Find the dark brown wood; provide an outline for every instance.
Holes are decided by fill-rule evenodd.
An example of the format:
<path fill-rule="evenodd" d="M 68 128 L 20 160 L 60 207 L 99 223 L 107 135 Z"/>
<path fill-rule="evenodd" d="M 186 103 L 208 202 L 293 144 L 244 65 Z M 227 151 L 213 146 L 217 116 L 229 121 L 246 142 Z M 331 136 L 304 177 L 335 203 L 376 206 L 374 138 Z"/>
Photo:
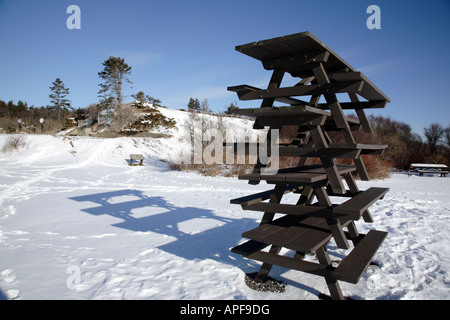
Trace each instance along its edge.
<path fill-rule="evenodd" d="M 283 69 L 274 69 L 273 73 L 268 86 L 267 91 L 272 90 L 279 88 L 285 72 Z M 276 97 L 270 97 L 272 98 L 267 98 L 263 100 L 261 104 L 261 108 L 268 108 L 272 107 Z"/>
<path fill-rule="evenodd" d="M 248 258 L 259 261 L 266 261 L 271 264 L 308 273 L 322 276 L 330 274 L 332 270 L 328 265 L 310 262 L 298 259 L 291 258 L 283 256 L 262 251 L 259 251 L 250 255 Z"/>
<path fill-rule="evenodd" d="M 369 80 L 362 73 L 357 71 L 310 33 L 297 34 L 255 42 L 236 47 L 238 51 L 261 61 L 265 69 L 274 71 L 266 90 L 246 85 L 228 87 L 228 91 L 235 91 L 241 100 L 262 100 L 260 109 L 237 109 L 234 113 L 255 119 L 254 129 L 269 129 L 267 139 L 270 146 L 279 148 L 275 152 L 269 153 L 273 162 L 275 155 L 297 158 L 292 168 L 284 168 L 267 172 L 260 157 L 265 155 L 258 144 L 226 144 L 240 154 L 249 154 L 253 151 L 259 157 L 252 173 L 238 176 L 254 185 L 262 181 L 275 185 L 273 190 L 231 200 L 231 203 L 240 204 L 243 209 L 264 212 L 259 226 L 243 233 L 243 237 L 249 240 L 233 248 L 232 252 L 238 253 L 248 258 L 263 262 L 255 279 L 260 283 L 265 280 L 273 265 L 277 265 L 321 276 L 325 279 L 332 299 L 345 299 L 337 280 L 357 283 L 387 233 L 371 230 L 367 235 L 359 234 L 355 222 L 362 216 L 365 222 L 374 222 L 368 209 L 372 204 L 383 197 L 389 189 L 383 188 L 371 188 L 360 192 L 353 175 L 357 173 L 363 181 L 370 179 L 360 155 L 381 155 L 387 146 L 356 143 L 352 133 L 361 128 L 368 133 L 373 132 L 363 109 L 370 108 L 383 108 L 390 100 Z M 350 249 L 350 240 L 355 247 L 336 269 L 327 252 L 327 245 L 332 238 L 339 249 Z M 279 142 L 271 135 L 272 129 L 282 129 L 287 126 L 295 126 L 298 134 L 289 141 Z M 281 83 L 285 72 L 300 79 L 294 86 L 282 87 Z M 282 197 L 289 192 L 300 193 L 299 200 L 294 204 L 281 203 Z M 353 159 L 354 166 L 336 165 L 335 158 Z M 338 205 L 332 203 L 330 196 L 348 197 L 347 201 Z M 331 131 L 340 131 L 345 142 L 335 143 Z M 351 102 L 339 102 L 337 94 L 346 91 Z M 303 259 L 306 253 L 316 255 L 318 263 L 307 262 Z M 349 118 L 343 113 L 347 109 L 354 109 L 359 119 Z M 311 158 L 317 158 L 323 165 L 306 165 Z M 286 256 L 282 248 L 293 250 L 295 254 L 293 258 Z M 273 107 L 274 102 L 286 103 L 290 106 Z M 293 97 L 310 96 L 309 102 Z M 319 102 L 321 97 L 325 98 L 326 103 Z M 360 97 L 368 100 L 360 102 Z M 269 251 L 263 249 L 270 246 Z"/>
<path fill-rule="evenodd" d="M 255 278 L 255 282 L 263 283 L 268 275 L 274 264 L 268 261 L 264 261 L 259 270 Z M 273 245 L 272 246 L 269 251 L 269 254 L 278 255 L 281 249 L 281 247 Z"/>
<path fill-rule="evenodd" d="M 367 118 L 363 109 L 360 105 L 359 99 L 355 93 L 348 93 L 349 96 L 351 100 L 354 104 L 354 108 L 356 112 L 362 126 L 365 132 L 369 133 L 373 133 L 371 126 Z"/>
<path fill-rule="evenodd" d="M 330 53 L 326 62 L 328 74 L 339 74 L 343 71 L 351 73 L 348 77 L 353 77 L 362 79 L 366 84 L 364 87 L 364 97 L 368 100 L 382 100 L 390 102 L 389 98 L 377 87 L 362 74 L 358 72 L 344 60 L 322 42 L 309 32 L 302 33 L 255 42 L 238 46 L 237 45 L 236 50 L 242 53 L 259 60 L 264 63 L 264 61 L 295 56 L 301 54 L 311 54 L 315 52 L 325 51 Z M 304 78 L 312 75 L 311 68 L 308 64 L 304 65 L 285 66 L 285 71 L 289 73 L 294 77 Z"/>
<path fill-rule="evenodd" d="M 384 108 L 386 106 L 387 102 L 388 101 L 383 100 L 381 101 L 362 101 L 358 103 L 357 108 L 360 109 Z M 355 109 L 355 103 L 351 102 L 340 102 L 341 108 L 344 109 Z M 318 103 L 316 107 L 320 109 L 327 110 L 329 110 L 329 106 L 328 103 Z"/>
<path fill-rule="evenodd" d="M 256 173 L 240 175 L 238 178 L 242 180 L 261 181 L 266 181 L 269 183 L 279 183 L 296 184 L 313 185 L 328 182 L 328 179 L 326 169 L 317 169 L 305 170 L 301 172 L 284 173 L 266 174 Z M 336 168 L 339 175 L 342 175 L 351 172 L 355 171 L 355 166 L 349 166 L 337 165 Z"/>
<path fill-rule="evenodd" d="M 247 196 L 242 197 L 230 200 L 231 205 L 232 204 L 238 204 L 243 206 L 247 206 L 258 203 L 265 200 L 269 199 L 274 192 L 275 191 L 271 189 L 266 191 Z M 303 189 L 300 187 L 294 186 L 288 185 L 290 186 L 287 186 L 284 192 L 287 193 L 293 192 L 294 190 Z"/>
<path fill-rule="evenodd" d="M 239 85 L 237 86 L 232 86 L 227 88 L 228 92 L 229 91 L 235 92 L 240 96 L 251 91 L 260 90 L 262 89 L 248 85 Z M 306 105 L 309 104 L 305 101 L 297 99 L 290 97 L 278 97 L 274 99 L 276 100 L 275 101 L 293 105 Z"/>
<path fill-rule="evenodd" d="M 371 205 L 379 199 L 380 199 L 390 190 L 387 188 L 383 188 L 373 187 L 364 191 L 357 194 L 357 195 L 336 207 L 332 210 L 336 213 L 345 214 L 351 215 L 353 219 L 357 220 L 361 216 L 363 212 L 367 210 L 370 205 Z"/>
<path fill-rule="evenodd" d="M 339 265 L 336 270 L 333 271 L 332 276 L 337 279 L 347 282 L 355 284 L 357 283 L 364 272 L 367 268 L 375 254 L 387 235 L 387 232 L 378 231 L 374 230 L 370 230 L 359 243 Z"/>
<path fill-rule="evenodd" d="M 265 248 L 269 245 L 264 243 L 252 240 L 249 240 L 231 249 L 231 252 L 239 254 L 244 256 L 248 256 L 256 252 Z"/>
<path fill-rule="evenodd" d="M 272 211 L 278 213 L 282 213 L 290 215 L 297 215 L 295 216 L 303 215 L 307 215 L 312 216 L 310 215 L 322 216 L 326 215 L 329 208 L 324 206 L 303 206 L 291 204 L 268 203 L 264 202 L 256 203 L 244 206 L 243 207 L 244 210 L 259 211 L 266 211 L 264 210 Z"/>
<path fill-rule="evenodd" d="M 232 114 L 237 114 L 256 117 L 266 117 L 289 116 L 318 116 L 326 116 L 330 117 L 331 113 L 323 110 L 306 105 L 295 105 L 288 107 L 280 107 L 258 108 L 238 109 L 232 110 Z"/>
<path fill-rule="evenodd" d="M 319 95 L 327 93 L 344 93 L 353 92 L 360 93 L 364 84 L 364 81 L 345 81 L 341 82 L 329 83 L 321 85 L 319 84 L 313 85 L 276 88 L 263 90 L 243 91 L 238 92 L 238 95 L 241 100 L 252 100 L 274 98 L 280 97 L 289 98 L 295 96 Z"/>
<path fill-rule="evenodd" d="M 308 54 L 298 54 L 291 56 L 273 59 L 269 59 L 262 62 L 265 69 L 270 70 L 276 69 L 280 69 L 294 68 L 299 65 L 303 65 L 307 64 L 314 65 L 319 62 L 326 62 L 331 54 L 327 51 L 318 51 L 320 52 L 315 52 Z"/>
<path fill-rule="evenodd" d="M 330 294 L 331 298 L 335 300 L 344 300 L 345 298 L 342 292 L 339 284 L 336 279 L 329 274 L 324 274 L 324 277 L 326 281 Z M 331 260 L 325 248 L 321 247 L 316 252 L 318 260 L 320 264 L 331 265 Z"/>

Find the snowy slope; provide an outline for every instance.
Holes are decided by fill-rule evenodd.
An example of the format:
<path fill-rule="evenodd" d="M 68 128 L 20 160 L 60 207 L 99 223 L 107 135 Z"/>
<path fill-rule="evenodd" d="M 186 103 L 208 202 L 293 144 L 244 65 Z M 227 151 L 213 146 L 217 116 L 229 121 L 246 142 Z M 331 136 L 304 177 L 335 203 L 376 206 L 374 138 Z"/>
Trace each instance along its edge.
<path fill-rule="evenodd" d="M 231 253 L 229 249 L 241 241 L 241 233 L 257 225 L 261 215 L 256 212 L 244 211 L 228 202 L 233 198 L 269 189 L 268 185 L 251 186 L 235 178 L 204 177 L 194 173 L 170 171 L 160 159 L 168 159 L 170 152 L 176 152 L 179 135 L 169 139 L 130 138 L 103 139 L 83 137 L 61 137 L 29 135 L 27 148 L 11 153 L 0 153 L 0 297 L 12 299 L 309 299 L 315 300 L 319 292 L 328 292 L 323 278 L 275 267 L 270 275 L 288 284 L 284 293 L 267 293 L 254 291 L 244 284 L 244 275 L 257 269 L 258 264 Z M 390 187 L 390 191 L 385 198 L 374 205 L 371 211 L 375 221 L 371 226 L 358 221 L 358 229 L 362 231 L 369 227 L 390 232 L 375 258 L 381 268 L 370 268 L 357 285 L 341 283 L 344 294 L 357 299 L 449 299 L 449 237 L 450 197 L 449 178 L 408 176 L 394 173 L 389 180 L 358 182 L 362 190 L 370 186 Z M 143 153 L 146 159 L 143 167 L 126 165 L 130 153 Z M 329 249 L 332 259 L 340 259 L 342 252 L 330 242 Z M 8 136 L 0 135 L 0 149 Z M 180 112 L 166 110 L 180 118 Z"/>

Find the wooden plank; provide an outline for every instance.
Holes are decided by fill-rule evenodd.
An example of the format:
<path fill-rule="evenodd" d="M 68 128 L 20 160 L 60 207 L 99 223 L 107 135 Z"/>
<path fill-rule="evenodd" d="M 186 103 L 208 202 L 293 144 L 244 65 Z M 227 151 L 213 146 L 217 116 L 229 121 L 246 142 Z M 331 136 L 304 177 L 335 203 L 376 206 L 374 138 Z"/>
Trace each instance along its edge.
<path fill-rule="evenodd" d="M 259 261 L 291 269 L 308 273 L 322 276 L 330 274 L 332 269 L 327 265 L 301 260 L 262 251 L 258 251 L 253 254 L 251 254 L 248 258 Z"/>
<path fill-rule="evenodd" d="M 390 190 L 387 188 L 372 187 L 357 194 L 357 195 L 343 203 L 335 207 L 333 210 L 334 213 L 347 214 L 351 216 L 355 220 L 359 219 L 362 213 L 368 209 L 372 204 L 383 197 Z"/>
<path fill-rule="evenodd" d="M 258 203 L 265 200 L 269 199 L 274 192 L 274 190 L 268 190 L 263 192 L 262 192 L 251 195 L 246 196 L 230 200 L 231 205 L 232 204 L 238 204 L 243 206 L 247 206 Z M 297 186 L 293 186 L 289 185 L 291 186 L 287 186 L 285 190 L 285 194 L 288 193 L 292 192 L 295 190 L 300 189 L 302 188 Z"/>
<path fill-rule="evenodd" d="M 308 166 L 296 168 L 292 168 L 293 171 L 291 173 L 288 169 L 284 170 L 279 170 L 279 173 L 274 174 L 270 175 L 265 175 L 260 173 L 256 173 L 240 175 L 238 178 L 242 180 L 263 180 L 275 182 L 276 181 L 283 181 L 287 183 L 296 184 L 302 183 L 311 184 L 323 181 L 327 181 L 326 171 L 323 166 L 317 165 L 311 165 L 313 166 Z M 339 175 L 343 175 L 349 173 L 355 172 L 355 167 L 346 165 L 337 165 L 336 168 Z"/>
<path fill-rule="evenodd" d="M 319 224 L 322 220 L 312 217 L 310 217 L 303 220 L 299 221 L 299 223 L 287 227 L 283 230 L 267 236 L 264 240 L 265 243 L 269 243 L 275 245 L 284 247 L 288 247 L 288 244 L 297 238 L 305 236 L 305 234 L 311 235 L 310 227 Z M 318 239 L 319 242 L 323 241 L 322 239 Z"/>
<path fill-rule="evenodd" d="M 295 54 L 291 56 L 273 59 L 270 59 L 262 61 L 263 67 L 267 70 L 271 70 L 279 68 L 285 70 L 290 67 L 296 67 L 300 65 L 311 64 L 315 64 L 318 62 L 327 62 L 330 54 L 328 51 L 321 51 L 317 52 L 313 52 L 308 54 Z"/>
<path fill-rule="evenodd" d="M 286 248 L 307 253 L 312 253 L 319 247 L 324 245 L 330 240 L 332 235 L 324 218 L 318 217 L 309 217 L 285 216 L 283 217 L 268 223 L 262 224 L 259 226 L 242 234 L 243 237 L 256 241 L 272 245 L 286 247 Z"/>
<path fill-rule="evenodd" d="M 263 161 L 262 163 L 261 160 L 261 154 L 259 154 L 257 158 L 257 161 L 253 168 L 252 174 L 259 173 L 260 173 L 262 169 L 266 168 L 268 163 Z M 272 137 L 272 131 L 271 129 L 267 131 L 266 140 L 267 146 L 271 145 Z M 249 180 L 248 184 L 255 185 L 260 183 L 260 180 L 258 179 L 254 179 L 256 180 Z"/>
<path fill-rule="evenodd" d="M 245 85 L 231 86 L 226 89 L 229 91 L 236 92 L 238 95 L 239 98 L 242 95 L 251 91 L 259 90 L 263 90 L 262 89 L 252 86 L 244 84 Z M 275 101 L 293 105 L 296 105 L 309 104 L 305 101 L 301 100 L 290 97 L 277 97 L 279 98 L 275 98 Z"/>
<path fill-rule="evenodd" d="M 365 132 L 369 133 L 373 133 L 370 123 L 367 118 L 364 111 L 359 105 L 359 100 L 356 94 L 354 93 L 348 93 L 349 96 L 351 100 L 355 105 L 355 110 L 360 121 L 362 127 Z"/>
<path fill-rule="evenodd" d="M 385 232 L 374 230 L 370 230 L 350 253 L 339 265 L 332 273 L 333 277 L 339 280 L 355 284 L 357 283 L 362 275 L 365 271 L 387 235 L 387 232 Z"/>
<path fill-rule="evenodd" d="M 260 46 L 259 47 L 258 42 L 253 42 L 248 44 L 237 46 L 236 47 L 236 51 L 243 53 L 261 61 L 263 60 L 272 59 L 276 58 L 276 55 L 266 50 Z"/>
<path fill-rule="evenodd" d="M 343 194 L 346 192 L 345 187 L 340 176 L 339 170 L 333 159 L 329 158 L 321 158 L 321 162 L 323 163 L 330 186 L 334 192 L 339 194 Z"/>
<path fill-rule="evenodd" d="M 339 219 L 334 218 L 330 218 L 326 219 L 328 226 L 330 229 L 334 239 L 338 248 L 343 249 L 347 249 L 351 248 L 344 233 L 343 228 Z"/>
<path fill-rule="evenodd" d="M 266 117 L 289 116 L 297 115 L 302 116 L 324 116 L 331 116 L 330 112 L 313 107 L 306 105 L 296 105 L 292 106 L 281 107 L 259 108 L 254 108 L 236 109 L 232 110 L 232 114 L 237 114 L 255 117 L 261 117 L 268 116 Z"/>
<path fill-rule="evenodd" d="M 334 238 L 338 248 L 345 249 L 349 249 L 349 244 L 346 238 L 340 222 L 337 218 L 328 216 L 326 219 L 327 224 Z M 314 188 L 314 192 L 321 206 L 332 207 L 332 204 L 324 187 L 318 187 Z M 330 185 L 332 188 L 331 184 Z"/>
<path fill-rule="evenodd" d="M 267 210 L 273 212 L 286 214 L 298 216 L 303 215 L 326 215 L 326 211 L 328 208 L 324 206 L 302 206 L 290 204 L 269 203 L 265 202 L 254 203 L 249 205 L 243 206 L 243 210 L 258 211 L 263 211 Z"/>
<path fill-rule="evenodd" d="M 299 86 L 278 88 L 263 90 L 257 90 L 245 92 L 244 91 L 238 92 L 238 95 L 241 100 L 253 100 L 271 98 L 285 97 L 302 96 L 315 95 L 319 95 L 327 93 L 343 93 L 354 92 L 359 93 L 364 85 L 364 81 L 348 81 L 344 82 L 339 82 L 323 84 L 315 84 L 304 86 Z"/>
<path fill-rule="evenodd" d="M 258 251 L 263 249 L 269 245 L 264 243 L 252 240 L 249 240 L 231 249 L 231 252 L 243 255 L 244 256 L 248 256 Z"/>
<path fill-rule="evenodd" d="M 255 228 L 245 232 L 242 235 L 242 237 L 254 240 L 260 242 L 264 242 L 264 239 L 272 234 L 276 233 L 285 229 L 287 227 L 280 225 L 275 225 L 271 223 L 266 223 L 264 224 L 259 226 Z"/>
<path fill-rule="evenodd" d="M 300 125 L 304 126 L 309 125 L 322 125 L 326 120 L 326 115 L 304 115 L 278 116 L 274 115 L 269 117 L 260 117 L 256 118 L 255 123 L 253 129 L 262 129 L 267 126 L 274 128 L 280 128 L 283 126 L 291 126 Z"/>
<path fill-rule="evenodd" d="M 307 232 L 287 243 L 286 243 L 285 247 L 291 249 L 307 253 L 313 253 L 319 248 L 326 245 L 331 239 L 332 235 L 324 219 L 320 218 L 316 218 L 317 223 L 312 226 L 310 225 Z"/>
<path fill-rule="evenodd" d="M 356 77 L 363 80 L 366 84 L 362 90 L 362 96 L 368 100 L 383 100 L 390 102 L 389 98 L 377 87 L 371 82 L 361 73 L 357 71 L 343 59 L 321 41 L 309 32 L 295 34 L 261 41 L 254 42 L 236 47 L 236 50 L 247 55 L 263 62 L 268 60 L 272 60 L 302 54 L 310 54 L 321 51 L 330 53 L 326 63 L 327 70 L 331 74 L 336 73 L 336 77 Z M 308 64 L 299 65 L 285 68 L 292 76 L 304 78 L 312 75 Z M 335 72 L 338 70 L 344 70 L 351 75 L 344 75 Z"/>
<path fill-rule="evenodd" d="M 275 69 L 270 80 L 267 90 L 271 90 L 279 88 L 285 72 L 281 69 Z M 267 98 L 262 100 L 261 104 L 261 108 L 265 108 L 272 107 L 274 102 L 275 102 L 275 97 L 270 97 L 272 98 Z"/>
<path fill-rule="evenodd" d="M 338 128 L 349 129 L 349 126 L 347 122 L 346 118 L 338 101 L 335 94 L 335 92 L 328 91 L 324 93 L 324 96 L 329 106 L 328 106 L 332 114 Z M 319 84 L 323 86 L 331 84 L 329 78 L 322 63 L 319 63 L 317 67 L 313 69 L 314 76 L 315 76 Z"/>
<path fill-rule="evenodd" d="M 358 108 L 365 109 L 380 108 L 384 108 L 387 103 L 387 101 L 382 100 L 384 101 L 363 101 L 359 102 L 358 107 Z M 355 109 L 355 104 L 352 102 L 340 102 L 341 108 L 344 109 Z M 318 108 L 326 110 L 330 108 L 329 107 L 328 103 L 318 103 L 317 106 Z"/>
<path fill-rule="evenodd" d="M 367 171 L 363 162 L 361 158 L 357 158 L 353 160 L 355 161 L 354 162 L 361 180 L 364 181 L 369 181 L 370 179 Z"/>
<path fill-rule="evenodd" d="M 354 149 L 332 148 L 327 148 L 321 149 L 310 147 L 291 147 L 279 146 L 279 156 L 296 157 L 317 157 L 321 158 L 322 157 L 341 158 L 354 159 L 358 157 L 361 153 L 361 149 Z"/>

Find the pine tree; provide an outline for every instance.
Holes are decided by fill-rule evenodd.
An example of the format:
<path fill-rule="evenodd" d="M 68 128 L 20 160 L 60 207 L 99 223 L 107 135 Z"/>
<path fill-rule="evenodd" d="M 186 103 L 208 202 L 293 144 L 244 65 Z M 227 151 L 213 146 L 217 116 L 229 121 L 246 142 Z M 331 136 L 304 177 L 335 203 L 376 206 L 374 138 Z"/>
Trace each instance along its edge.
<path fill-rule="evenodd" d="M 131 95 L 135 100 L 136 101 L 142 102 L 146 102 L 146 100 L 145 93 L 142 91 L 140 91 L 136 94 Z"/>
<path fill-rule="evenodd" d="M 197 98 L 195 99 L 191 97 L 188 104 L 187 103 L 188 110 L 193 111 L 199 111 L 200 107 L 200 103 L 198 99 Z"/>
<path fill-rule="evenodd" d="M 54 85 L 50 87 L 51 92 L 49 96 L 51 105 L 47 106 L 51 109 L 58 113 L 58 121 L 61 117 L 61 112 L 66 111 L 71 108 L 71 104 L 70 100 L 66 98 L 69 93 L 69 88 L 66 88 L 60 78 L 57 78 L 52 84 Z"/>
<path fill-rule="evenodd" d="M 98 73 L 99 77 L 103 80 L 103 83 L 99 84 L 100 88 L 98 95 L 105 100 L 109 100 L 113 101 L 116 105 L 116 111 L 118 108 L 120 127 L 123 127 L 123 119 L 122 108 L 123 96 L 122 92 L 124 82 L 131 83 L 128 77 L 131 73 L 132 67 L 125 63 L 124 58 L 114 57 L 110 56 L 109 58 L 102 63 L 104 67 L 103 71 Z"/>

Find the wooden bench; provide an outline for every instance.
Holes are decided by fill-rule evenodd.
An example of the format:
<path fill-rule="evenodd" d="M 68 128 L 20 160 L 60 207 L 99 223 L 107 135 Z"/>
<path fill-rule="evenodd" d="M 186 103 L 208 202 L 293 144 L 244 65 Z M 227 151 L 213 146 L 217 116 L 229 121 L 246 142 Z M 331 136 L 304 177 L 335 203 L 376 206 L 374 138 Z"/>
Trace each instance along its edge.
<path fill-rule="evenodd" d="M 448 173 L 448 171 L 436 170 L 418 170 L 419 176 L 423 176 L 424 173 L 429 174 L 440 174 L 440 177 L 445 177 Z"/>
<path fill-rule="evenodd" d="M 231 205 L 232 204 L 238 204 L 242 206 L 246 206 L 258 203 L 265 200 L 269 199 L 274 192 L 274 190 L 269 190 L 267 191 L 266 191 L 247 196 L 242 197 L 230 200 Z M 301 187 L 294 186 L 288 185 L 290 186 L 287 186 L 284 193 L 289 193 L 303 188 Z"/>
<path fill-rule="evenodd" d="M 337 206 L 333 210 L 334 213 L 341 214 L 350 215 L 353 220 L 358 220 L 365 211 L 374 203 L 378 200 L 383 198 L 384 196 L 389 190 L 388 188 L 383 188 L 373 187 L 359 193 L 352 198 Z"/>
<path fill-rule="evenodd" d="M 243 233 L 242 237 L 251 239 L 231 249 L 232 252 L 237 253 L 249 258 L 265 262 L 269 261 L 280 266 L 320 275 L 327 275 L 339 280 L 351 283 L 356 284 L 369 265 L 373 257 L 381 245 L 388 233 L 371 229 L 366 235 L 360 233 L 358 243 L 346 258 L 341 262 L 337 268 L 331 266 L 331 260 L 329 265 L 317 264 L 262 251 L 265 248 L 270 245 L 294 250 L 298 252 L 312 254 L 319 250 L 323 250 L 333 236 L 324 219 L 314 217 L 302 218 L 289 216 L 285 216 L 272 222 L 263 225 Z"/>
<path fill-rule="evenodd" d="M 367 268 L 370 262 L 387 235 L 387 232 L 385 232 L 374 230 L 370 230 L 350 253 L 339 265 L 336 270 L 332 272 L 332 276 L 339 280 L 355 284 L 359 281 L 360 278 Z"/>
<path fill-rule="evenodd" d="M 143 164 L 144 158 L 142 154 L 130 154 L 130 166 L 132 166 L 134 165 L 134 161 L 138 161 L 140 166 L 144 165 Z"/>

